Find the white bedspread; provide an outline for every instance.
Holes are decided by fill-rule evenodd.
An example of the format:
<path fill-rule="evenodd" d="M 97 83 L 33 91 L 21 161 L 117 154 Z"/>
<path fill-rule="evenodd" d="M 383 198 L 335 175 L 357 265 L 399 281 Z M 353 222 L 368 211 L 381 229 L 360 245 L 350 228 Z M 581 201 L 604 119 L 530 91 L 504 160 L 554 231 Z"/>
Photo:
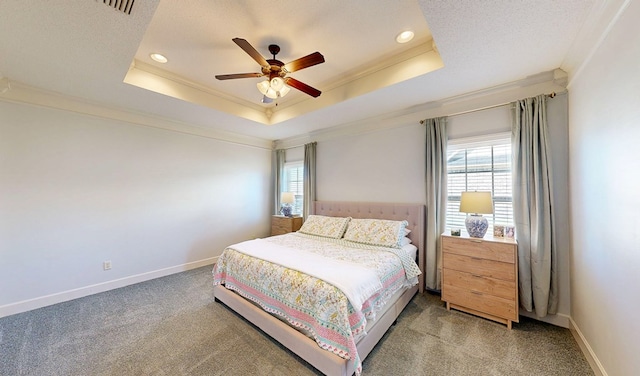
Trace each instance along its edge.
<path fill-rule="evenodd" d="M 375 271 L 357 264 L 344 261 L 334 260 L 317 254 L 283 246 L 260 239 L 256 239 L 235 244 L 229 247 L 241 253 L 290 268 L 326 281 L 342 291 L 356 310 L 361 310 L 363 303 L 373 295 L 382 289 L 382 284 Z"/>

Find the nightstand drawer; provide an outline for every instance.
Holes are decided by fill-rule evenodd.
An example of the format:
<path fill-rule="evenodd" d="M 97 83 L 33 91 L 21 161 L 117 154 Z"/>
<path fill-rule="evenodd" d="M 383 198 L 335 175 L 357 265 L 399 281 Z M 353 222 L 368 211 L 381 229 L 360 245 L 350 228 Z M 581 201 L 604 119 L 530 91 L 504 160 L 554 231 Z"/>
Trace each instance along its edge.
<path fill-rule="evenodd" d="M 289 217 L 273 215 L 272 217 L 271 236 L 280 235 L 292 232 L 298 231 L 301 227 L 303 222 L 302 217 Z"/>
<path fill-rule="evenodd" d="M 515 301 L 494 296 L 475 291 L 471 291 L 450 285 L 446 285 L 446 289 L 443 289 L 442 299 L 453 305 L 459 305 L 474 311 L 486 313 L 510 320 L 518 321 L 517 308 Z"/>
<path fill-rule="evenodd" d="M 281 234 L 292 232 L 292 230 L 291 223 L 281 221 L 277 221 L 272 224 L 272 233 L 276 233 Z"/>
<path fill-rule="evenodd" d="M 472 290 L 486 294 L 495 296 L 510 300 L 515 301 L 516 297 L 516 290 L 515 281 L 511 281 L 496 279 L 479 275 L 476 273 L 468 273 L 450 269 L 445 269 L 446 276 L 445 281 L 448 286 L 456 287 L 461 289 Z"/>
<path fill-rule="evenodd" d="M 456 270 L 492 278 L 510 281 L 515 281 L 515 269 L 514 264 L 496 261 L 473 257 L 465 256 L 449 253 L 443 253 L 443 268 Z"/>
<path fill-rule="evenodd" d="M 511 263 L 515 263 L 515 254 L 513 251 L 513 244 L 495 242 L 491 242 L 480 239 L 446 237 L 442 237 L 442 252 L 453 253 L 466 256 L 505 262 Z"/>
<path fill-rule="evenodd" d="M 272 236 L 286 234 L 292 232 L 288 228 L 280 226 L 272 226 L 271 233 Z"/>

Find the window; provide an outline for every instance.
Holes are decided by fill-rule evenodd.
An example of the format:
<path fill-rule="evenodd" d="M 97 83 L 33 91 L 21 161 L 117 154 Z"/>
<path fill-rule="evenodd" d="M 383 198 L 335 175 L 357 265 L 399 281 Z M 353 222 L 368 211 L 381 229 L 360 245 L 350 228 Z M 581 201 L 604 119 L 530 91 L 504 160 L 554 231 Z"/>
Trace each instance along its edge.
<path fill-rule="evenodd" d="M 496 224 L 513 224 L 511 157 L 511 146 L 510 135 L 501 134 L 482 139 L 467 139 L 459 141 L 454 140 L 449 143 L 447 155 L 448 199 L 446 218 L 446 227 L 447 231 L 453 228 L 465 228 L 464 221 L 467 214 L 459 212 L 461 191 L 492 191 L 494 206 L 494 213 L 483 215 L 488 219 L 490 227 Z"/>
<path fill-rule="evenodd" d="M 303 173 L 304 169 L 303 164 L 300 160 L 299 162 L 291 162 L 285 163 L 284 170 L 284 179 L 282 187 L 283 192 L 294 192 L 295 201 L 292 208 L 292 214 L 302 215 L 303 201 Z"/>

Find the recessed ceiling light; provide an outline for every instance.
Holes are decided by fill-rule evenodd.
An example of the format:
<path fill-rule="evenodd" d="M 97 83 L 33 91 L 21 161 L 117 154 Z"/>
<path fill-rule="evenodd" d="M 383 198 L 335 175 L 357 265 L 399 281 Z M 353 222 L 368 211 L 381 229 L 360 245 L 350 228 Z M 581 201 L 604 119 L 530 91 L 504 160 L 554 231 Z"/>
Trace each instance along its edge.
<path fill-rule="evenodd" d="M 151 54 L 150 55 L 151 59 L 152 59 L 155 61 L 163 64 L 168 62 L 168 59 L 164 56 L 161 54 L 157 53 L 153 53 Z"/>
<path fill-rule="evenodd" d="M 414 36 L 414 34 L 412 31 L 408 30 L 406 31 L 404 31 L 401 33 L 396 37 L 396 41 L 399 43 L 406 43 L 412 40 Z"/>

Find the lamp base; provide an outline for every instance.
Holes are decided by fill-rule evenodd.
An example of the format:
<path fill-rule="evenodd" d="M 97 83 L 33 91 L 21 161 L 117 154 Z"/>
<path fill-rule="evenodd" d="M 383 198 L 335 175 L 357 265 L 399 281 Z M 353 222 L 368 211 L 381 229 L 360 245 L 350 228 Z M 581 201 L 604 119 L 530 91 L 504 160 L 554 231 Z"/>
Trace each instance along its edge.
<path fill-rule="evenodd" d="M 288 204 L 284 204 L 281 208 L 281 212 L 283 216 L 290 217 L 292 216 L 292 208 Z"/>
<path fill-rule="evenodd" d="M 484 237 L 487 231 L 488 227 L 488 220 L 481 215 L 473 214 L 467 216 L 465 220 L 465 225 L 468 233 L 470 237 L 480 238 Z"/>

